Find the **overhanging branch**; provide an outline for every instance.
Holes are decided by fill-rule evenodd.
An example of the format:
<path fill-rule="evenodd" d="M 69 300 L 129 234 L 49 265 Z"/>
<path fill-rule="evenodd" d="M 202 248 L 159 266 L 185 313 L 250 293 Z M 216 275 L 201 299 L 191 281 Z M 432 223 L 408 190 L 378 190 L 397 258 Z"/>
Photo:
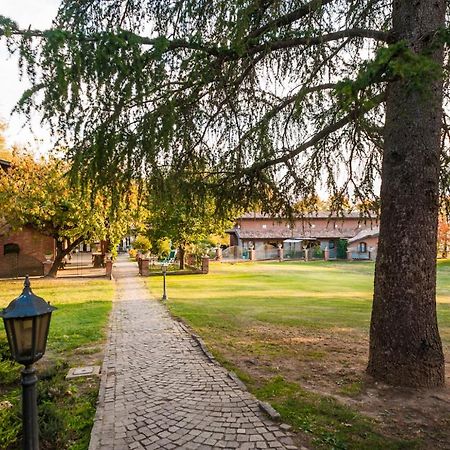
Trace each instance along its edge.
<path fill-rule="evenodd" d="M 337 131 L 347 125 L 356 117 L 368 112 L 369 111 L 380 104 L 385 98 L 385 94 L 382 93 L 371 99 L 366 104 L 354 109 L 341 119 L 325 127 L 308 140 L 289 152 L 282 156 L 255 163 L 241 172 L 245 175 L 249 175 L 256 172 L 259 172 L 270 167 L 287 162 L 318 143 L 332 133 Z"/>
<path fill-rule="evenodd" d="M 388 42 L 390 33 L 377 30 L 356 28 L 352 28 L 331 33 L 320 36 L 310 37 L 302 37 L 275 41 L 257 45 L 250 47 L 248 53 L 251 54 L 268 50 L 272 51 L 276 50 L 296 47 L 301 46 L 306 46 L 319 45 L 324 43 L 347 38 L 365 38 L 374 39 L 383 42 Z"/>
<path fill-rule="evenodd" d="M 288 25 L 318 10 L 327 4 L 331 3 L 336 0 L 312 0 L 293 11 L 275 19 L 269 22 L 255 30 L 249 33 L 246 40 L 249 41 L 258 37 L 265 33 L 267 31 L 275 29 L 275 28 Z"/>
<path fill-rule="evenodd" d="M 289 39 L 279 39 L 261 44 L 254 45 L 250 45 L 244 50 L 238 52 L 231 48 L 207 45 L 182 39 L 166 40 L 164 53 L 179 50 L 194 50 L 226 60 L 236 60 L 253 55 L 257 53 L 303 46 L 319 45 L 329 42 L 349 38 L 365 38 L 374 39 L 383 42 L 388 42 L 390 37 L 388 32 L 370 29 L 358 28 L 353 28 L 342 30 L 320 36 L 291 38 Z M 52 31 L 62 31 L 60 30 L 25 30 L 18 29 L 10 31 L 8 34 L 26 37 L 35 37 L 47 39 L 51 36 Z M 161 44 L 161 38 L 150 38 L 132 33 L 124 30 L 123 35 L 125 39 L 128 37 L 145 46 L 151 46 L 155 47 Z M 104 37 L 103 33 L 97 36 L 83 36 L 63 31 L 68 39 L 86 42 L 100 42 Z M 6 32 L 0 28 L 0 36 L 6 35 Z"/>
<path fill-rule="evenodd" d="M 240 140 L 240 143 L 233 149 L 232 153 L 236 152 L 242 145 L 242 142 L 246 139 L 250 137 L 252 133 L 256 131 L 262 124 L 266 123 L 287 107 L 293 103 L 297 101 L 306 95 L 312 93 L 336 88 L 338 84 L 332 83 L 325 83 L 319 85 L 302 88 L 299 92 L 282 100 L 281 102 L 265 114 L 254 126 L 247 130 Z"/>

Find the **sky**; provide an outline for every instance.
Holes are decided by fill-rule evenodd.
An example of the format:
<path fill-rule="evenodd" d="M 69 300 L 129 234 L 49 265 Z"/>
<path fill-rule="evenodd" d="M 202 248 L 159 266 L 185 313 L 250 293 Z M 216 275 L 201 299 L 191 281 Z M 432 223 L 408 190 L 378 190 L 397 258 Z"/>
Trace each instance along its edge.
<path fill-rule="evenodd" d="M 52 147 L 52 143 L 49 132 L 41 126 L 38 114 L 33 117 L 31 131 L 24 117 L 17 114 L 11 115 L 11 111 L 23 92 L 30 86 L 27 79 L 20 79 L 17 60 L 16 56 L 10 56 L 6 48 L 5 39 L 0 37 L 0 119 L 6 122 L 8 126 L 6 137 L 9 145 L 17 144 L 29 146 L 39 153 L 44 153 Z M 29 28 L 44 29 L 49 28 L 60 4 L 60 0 L 0 0 L 0 14 L 17 22 L 21 28 Z"/>

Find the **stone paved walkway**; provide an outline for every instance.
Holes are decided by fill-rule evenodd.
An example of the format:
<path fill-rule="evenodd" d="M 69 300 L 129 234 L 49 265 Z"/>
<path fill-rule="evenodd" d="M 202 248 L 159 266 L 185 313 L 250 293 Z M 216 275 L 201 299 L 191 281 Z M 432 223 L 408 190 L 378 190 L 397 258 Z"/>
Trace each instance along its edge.
<path fill-rule="evenodd" d="M 272 421 L 260 410 L 257 400 L 228 376 L 228 372 L 216 363 L 210 362 L 194 339 L 175 321 L 171 318 L 162 304 L 151 298 L 142 281 L 137 275 L 136 265 L 120 259 L 115 265 L 114 275 L 117 283 L 117 294 L 113 309 L 109 339 L 105 353 L 97 413 L 91 437 L 90 450 L 159 449 L 295 449 L 288 432 Z"/>

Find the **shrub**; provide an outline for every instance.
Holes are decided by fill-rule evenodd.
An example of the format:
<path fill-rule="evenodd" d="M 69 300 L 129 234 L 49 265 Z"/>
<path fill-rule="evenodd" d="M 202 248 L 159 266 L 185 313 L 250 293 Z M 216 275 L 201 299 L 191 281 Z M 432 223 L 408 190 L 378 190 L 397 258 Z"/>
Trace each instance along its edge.
<path fill-rule="evenodd" d="M 324 252 L 320 247 L 320 245 L 317 245 L 313 247 L 313 254 L 312 252 L 313 258 L 323 258 L 324 256 Z"/>
<path fill-rule="evenodd" d="M 130 258 L 135 259 L 136 259 L 138 251 L 135 249 L 131 249 L 128 251 Z"/>
<path fill-rule="evenodd" d="M 160 258 L 166 257 L 169 255 L 171 248 L 171 242 L 169 239 L 163 238 L 165 239 L 158 239 L 156 242 L 156 252 Z"/>
<path fill-rule="evenodd" d="M 151 250 L 152 246 L 150 241 L 147 237 L 142 235 L 138 235 L 132 245 L 134 249 L 138 250 L 144 253 L 148 252 Z"/>

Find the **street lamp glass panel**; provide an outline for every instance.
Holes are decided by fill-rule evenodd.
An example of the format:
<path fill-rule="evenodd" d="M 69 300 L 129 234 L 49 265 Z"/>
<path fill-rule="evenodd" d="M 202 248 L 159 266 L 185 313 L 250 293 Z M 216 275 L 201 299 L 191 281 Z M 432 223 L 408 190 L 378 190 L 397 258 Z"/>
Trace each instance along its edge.
<path fill-rule="evenodd" d="M 45 352 L 50 321 L 51 313 L 36 317 L 36 328 L 35 332 L 36 342 L 35 357 L 35 361 L 41 358 Z"/>
<path fill-rule="evenodd" d="M 46 344 L 51 314 L 45 314 L 40 316 L 27 318 L 8 319 L 4 321 L 12 355 L 15 361 L 21 364 L 27 365 L 37 361 L 42 358 L 46 348 Z"/>
<path fill-rule="evenodd" d="M 10 319 L 5 321 L 6 330 L 13 358 L 18 362 L 22 364 L 27 364 L 32 362 L 33 358 L 33 318 L 19 318 L 17 319 Z"/>

